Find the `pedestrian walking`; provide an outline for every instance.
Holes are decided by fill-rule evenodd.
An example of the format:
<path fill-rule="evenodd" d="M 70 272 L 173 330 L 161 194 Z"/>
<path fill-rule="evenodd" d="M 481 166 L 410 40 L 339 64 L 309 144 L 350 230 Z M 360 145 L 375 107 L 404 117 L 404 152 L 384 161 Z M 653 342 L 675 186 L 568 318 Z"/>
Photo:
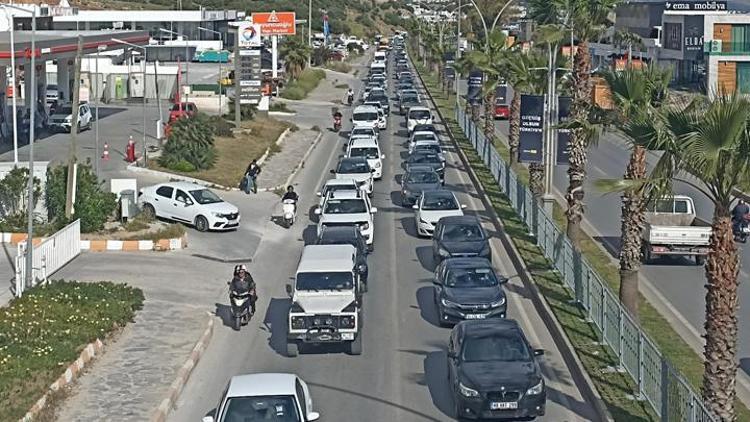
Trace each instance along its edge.
<path fill-rule="evenodd" d="M 245 174 L 241 183 L 241 188 L 247 195 L 251 191 L 257 195 L 257 178 L 261 171 L 261 167 L 257 164 L 257 160 L 253 160 L 247 168 Z"/>

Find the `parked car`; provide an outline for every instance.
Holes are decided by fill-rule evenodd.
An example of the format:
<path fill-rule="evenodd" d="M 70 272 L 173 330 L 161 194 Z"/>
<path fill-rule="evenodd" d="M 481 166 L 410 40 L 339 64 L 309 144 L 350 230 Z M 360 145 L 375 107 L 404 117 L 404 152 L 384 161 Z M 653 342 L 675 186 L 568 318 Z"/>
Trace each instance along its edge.
<path fill-rule="evenodd" d="M 202 422 L 231 422 L 241 420 L 263 420 L 293 422 L 302 422 L 315 421 L 320 418 L 320 414 L 313 411 L 313 404 L 309 389 L 306 383 L 295 374 L 275 373 L 260 373 L 236 376 L 232 377 L 213 415 L 203 417 Z"/>
<path fill-rule="evenodd" d="M 72 105 L 68 104 L 57 108 L 54 113 L 49 119 L 49 127 L 53 130 L 60 130 L 70 132 L 72 125 L 73 110 Z M 85 103 L 79 105 L 78 128 L 79 131 L 92 128 L 93 116 L 90 106 Z"/>
<path fill-rule="evenodd" d="M 187 116 L 190 117 L 194 116 L 198 111 L 198 110 L 195 104 L 191 102 L 184 102 L 180 103 L 175 103 L 170 110 L 169 119 L 168 123 L 171 123 L 179 118 Z"/>
<path fill-rule="evenodd" d="M 144 213 L 157 217 L 181 222 L 192 225 L 199 231 L 236 229 L 240 223 L 240 214 L 237 207 L 225 201 L 208 188 L 197 184 L 186 182 L 168 182 L 147 187 L 140 190 L 138 196 L 138 204 Z"/>

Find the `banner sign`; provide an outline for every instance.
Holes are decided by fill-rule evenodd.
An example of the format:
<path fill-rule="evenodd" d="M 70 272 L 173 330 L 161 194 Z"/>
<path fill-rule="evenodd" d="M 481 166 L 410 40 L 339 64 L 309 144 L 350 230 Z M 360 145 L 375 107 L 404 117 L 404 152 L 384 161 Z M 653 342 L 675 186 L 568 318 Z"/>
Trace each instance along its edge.
<path fill-rule="evenodd" d="M 239 64 L 240 72 L 238 76 L 240 88 L 239 96 L 240 100 L 240 104 L 257 104 L 261 98 L 261 83 L 262 79 L 261 66 L 261 49 L 240 49 Z"/>
<path fill-rule="evenodd" d="M 295 12 L 279 12 L 273 11 L 269 13 L 263 12 L 253 13 L 251 18 L 253 23 L 261 26 L 261 32 L 264 36 L 275 35 L 296 35 L 295 16 Z"/>
<path fill-rule="evenodd" d="M 558 165 L 569 165 L 569 154 L 568 147 L 571 135 L 570 129 L 559 128 L 557 131 L 557 140 L 556 163 Z M 558 125 L 568 121 L 570 117 L 570 110 L 572 103 L 572 97 L 560 96 L 558 99 Z"/>
<path fill-rule="evenodd" d="M 520 116 L 519 158 L 519 162 L 535 163 L 539 163 L 543 162 L 543 128 L 544 96 L 538 95 L 521 95 Z"/>
<path fill-rule="evenodd" d="M 665 4 L 665 11 L 727 11 L 727 1 L 678 1 L 674 2 L 668 0 Z"/>
<path fill-rule="evenodd" d="M 456 74 L 455 69 L 451 67 L 445 67 L 444 70 L 444 79 L 453 80 L 455 80 Z"/>
<path fill-rule="evenodd" d="M 474 70 L 470 72 L 468 80 L 468 87 L 467 98 L 470 104 L 477 104 L 481 103 L 482 99 L 483 73 L 478 70 Z"/>
<path fill-rule="evenodd" d="M 507 105 L 509 102 L 507 96 L 508 98 L 508 86 L 504 84 L 501 84 L 496 87 L 495 96 L 495 102 L 496 104 L 500 104 Z"/>
<path fill-rule="evenodd" d="M 703 57 L 704 51 L 704 16 L 700 15 L 686 15 L 684 18 L 684 26 L 683 49 L 685 60 L 697 60 Z"/>
<path fill-rule="evenodd" d="M 244 48 L 261 47 L 261 26 L 248 21 L 244 21 L 239 23 L 238 27 L 239 33 L 239 47 Z"/>

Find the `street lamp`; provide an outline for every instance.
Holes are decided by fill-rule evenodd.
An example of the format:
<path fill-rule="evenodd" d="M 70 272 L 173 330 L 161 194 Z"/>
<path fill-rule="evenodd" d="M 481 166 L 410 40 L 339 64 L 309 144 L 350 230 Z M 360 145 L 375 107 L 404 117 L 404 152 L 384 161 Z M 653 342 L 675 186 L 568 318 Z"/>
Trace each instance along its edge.
<path fill-rule="evenodd" d="M 143 134 L 142 138 L 143 146 L 143 151 L 144 167 L 148 166 L 147 165 L 146 131 L 146 81 L 147 77 L 146 73 L 146 69 L 147 53 L 146 55 L 147 47 L 145 46 L 141 46 L 124 41 L 116 38 L 112 38 L 111 40 L 116 43 L 126 45 L 143 51 L 143 103 L 142 107 L 143 119 Z M 155 84 L 157 75 L 155 73 Z M 157 103 L 158 106 L 158 100 Z"/>
<path fill-rule="evenodd" d="M 18 129 L 17 122 L 17 97 L 18 93 L 17 86 L 17 78 L 15 60 L 14 31 L 13 15 L 8 12 L 8 5 L 3 5 L 0 5 L 2 8 L 8 21 L 10 36 L 11 62 L 11 78 L 13 86 L 12 93 L 13 93 L 12 106 L 13 141 L 14 157 L 14 164 L 18 166 L 18 138 L 17 133 Z"/>
<path fill-rule="evenodd" d="M 183 37 L 185 41 L 185 51 L 186 73 L 186 84 L 188 88 L 185 93 L 185 101 L 187 104 L 189 95 L 188 93 L 190 89 L 189 78 L 189 69 L 190 57 L 188 57 L 189 53 L 189 38 L 185 35 L 175 31 L 170 30 L 163 28 L 158 29 L 163 32 Z"/>
<path fill-rule="evenodd" d="M 96 79 L 95 100 L 95 170 L 97 179 L 98 181 L 100 176 L 99 139 L 99 117 L 100 77 L 98 63 L 99 65 L 100 53 L 108 48 L 104 45 L 98 45 L 97 50 L 95 68 Z"/>
<path fill-rule="evenodd" d="M 218 83 L 219 89 L 219 115 L 222 116 L 222 87 L 221 83 L 222 75 L 222 61 L 220 56 L 219 59 L 219 79 Z M 199 26 L 198 29 L 207 32 L 215 34 L 219 36 L 222 47 L 223 48 L 219 51 L 223 50 L 224 43 L 223 42 L 223 35 L 221 32 Z"/>

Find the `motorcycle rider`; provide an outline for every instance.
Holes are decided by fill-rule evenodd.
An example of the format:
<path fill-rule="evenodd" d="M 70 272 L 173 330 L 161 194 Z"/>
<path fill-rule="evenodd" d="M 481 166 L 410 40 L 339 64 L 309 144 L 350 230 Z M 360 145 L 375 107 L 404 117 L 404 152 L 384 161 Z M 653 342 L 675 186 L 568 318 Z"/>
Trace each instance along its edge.
<path fill-rule="evenodd" d="M 296 215 L 297 207 L 297 203 L 299 199 L 299 198 L 298 194 L 294 191 L 294 187 L 292 185 L 288 185 L 286 193 L 283 195 L 282 199 L 282 203 L 287 200 L 293 200 L 294 202 L 294 209 Z"/>
<path fill-rule="evenodd" d="M 732 218 L 734 225 L 738 226 L 745 218 L 750 212 L 750 207 L 743 199 L 739 199 L 737 205 L 733 208 L 731 212 Z"/>
<path fill-rule="evenodd" d="M 349 88 L 347 92 L 347 99 L 348 105 L 352 105 L 354 98 L 354 93 L 352 89 L 353 88 Z"/>
<path fill-rule="evenodd" d="M 343 116 L 343 115 L 337 108 L 333 113 L 334 123 L 334 130 L 338 124 L 340 127 Z"/>
<path fill-rule="evenodd" d="M 230 284 L 230 294 L 242 294 L 250 292 L 252 296 L 249 301 L 251 309 L 251 314 L 254 314 L 256 309 L 257 294 L 256 289 L 256 284 L 247 270 L 247 267 L 243 263 L 234 267 L 234 276 Z"/>

